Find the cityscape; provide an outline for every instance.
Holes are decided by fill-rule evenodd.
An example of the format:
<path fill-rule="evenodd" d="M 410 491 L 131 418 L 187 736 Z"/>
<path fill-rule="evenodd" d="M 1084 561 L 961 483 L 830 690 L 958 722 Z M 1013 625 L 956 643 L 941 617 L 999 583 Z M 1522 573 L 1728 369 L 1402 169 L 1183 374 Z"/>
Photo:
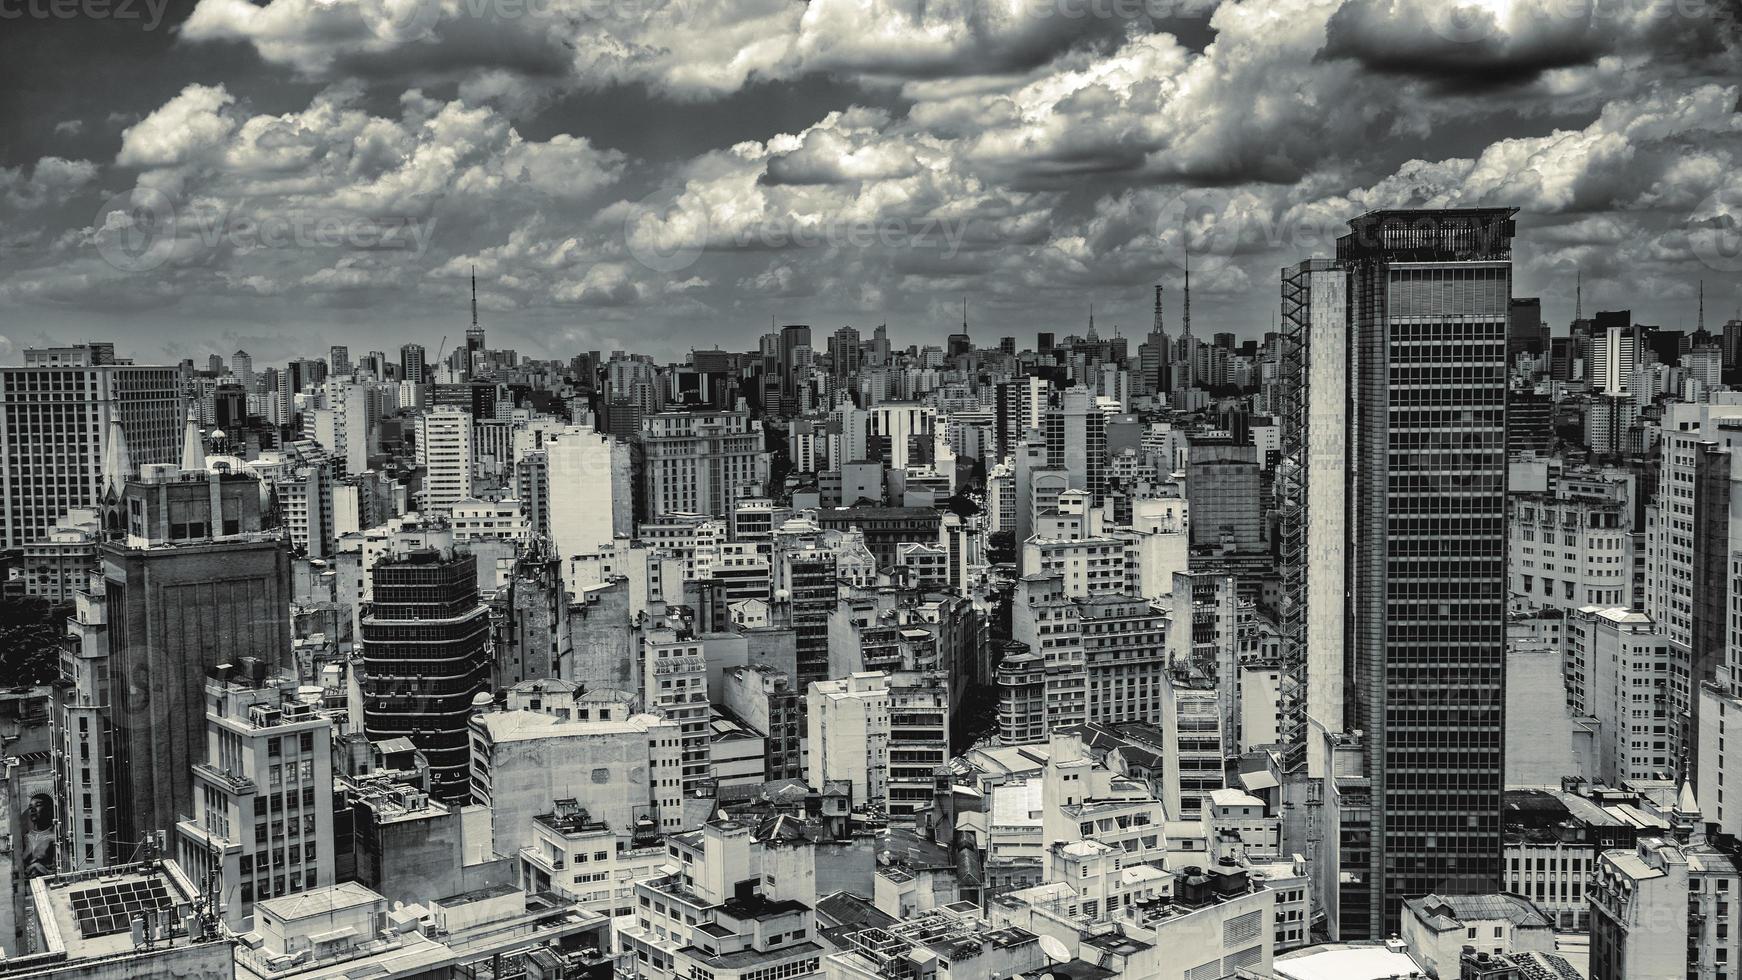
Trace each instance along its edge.
<path fill-rule="evenodd" d="M 980 0 L 726 0 L 0 0 L 0 295 L 0 874 L 0 980 L 1736 980 L 1742 945 L 1742 597 L 1742 13 L 1729 4 L 1528 0 Z"/>

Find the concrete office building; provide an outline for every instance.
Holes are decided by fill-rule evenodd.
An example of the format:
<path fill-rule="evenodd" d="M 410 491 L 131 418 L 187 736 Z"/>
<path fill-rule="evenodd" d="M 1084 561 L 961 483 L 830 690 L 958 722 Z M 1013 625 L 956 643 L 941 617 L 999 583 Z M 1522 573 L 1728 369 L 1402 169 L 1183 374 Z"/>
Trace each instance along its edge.
<path fill-rule="evenodd" d="M 1574 488 L 1559 487 L 1551 493 L 1513 493 L 1508 500 L 1508 592 L 1533 607 L 1558 609 L 1569 613 L 1586 606 L 1627 607 L 1631 599 L 1634 553 L 1629 507 L 1613 495 L 1593 496 L 1580 493 Z"/>
<path fill-rule="evenodd" d="M 643 474 L 647 518 L 696 513 L 722 517 L 730 515 L 736 502 L 765 492 L 770 462 L 761 421 L 752 418 L 746 408 L 729 411 L 670 411 L 645 416 L 641 422 L 641 445 L 645 460 Z"/>

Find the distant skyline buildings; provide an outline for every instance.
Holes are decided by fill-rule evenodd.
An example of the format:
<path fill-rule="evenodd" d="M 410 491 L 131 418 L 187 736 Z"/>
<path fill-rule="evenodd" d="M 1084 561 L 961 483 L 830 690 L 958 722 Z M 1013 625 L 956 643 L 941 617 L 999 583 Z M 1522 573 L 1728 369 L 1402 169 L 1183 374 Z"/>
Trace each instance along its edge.
<path fill-rule="evenodd" d="M 749 313 L 688 325 L 667 323 L 657 310 L 641 320 L 611 318 L 587 327 L 556 310 L 528 309 L 495 312 L 489 325 L 490 343 L 536 358 L 567 359 L 576 350 L 634 350 L 667 361 L 683 361 L 693 349 L 755 350 L 768 318 Z M 453 348 L 481 342 L 466 326 L 466 297 L 432 292 L 407 303 L 408 320 L 400 327 L 389 318 L 334 327 L 331 322 L 281 322 L 270 336 L 247 337 L 247 350 L 264 365 L 278 364 L 368 335 L 370 344 L 404 360 L 401 347 L 424 347 L 428 364 L 449 356 Z M 820 357 L 841 328 L 851 328 L 867 339 L 883 323 L 891 349 L 945 345 L 961 328 L 960 296 L 938 295 L 917 312 L 896 307 L 820 310 L 807 304 L 781 303 L 770 305 L 778 321 L 807 324 L 817 340 L 805 340 Z M 164 343 L 134 342 L 138 332 L 108 324 L 99 316 L 58 323 L 52 315 L 34 321 L 32 329 L 7 329 L 10 348 L 0 342 L 0 362 L 16 362 L 25 346 L 52 346 L 78 338 L 115 337 L 117 354 L 144 363 L 175 363 L 186 356 L 203 365 L 209 353 L 233 350 L 236 323 L 213 319 L 209 341 L 196 330 L 181 330 Z M 1093 296 L 1099 333 L 1127 337 L 1134 352 L 1153 327 L 1154 285 L 1164 285 L 1169 339 L 1180 340 L 1183 274 L 1163 262 L 1147 280 L 1122 287 L 1077 291 L 1075 297 Z M 971 321 L 969 335 L 976 347 L 997 349 L 1001 336 L 1014 336 L 1018 350 L 1037 349 L 1037 336 L 1080 333 L 1083 299 L 1073 299 L 1045 312 L 1032 304 L 1001 309 L 996 291 L 984 290 L 968 294 L 978 325 Z M 1265 290 L 1243 288 L 1232 294 L 1200 274 L 1194 283 L 1193 334 L 1207 345 L 1215 334 L 1232 334 L 1237 343 L 1260 339 L 1276 328 L 1271 307 L 1252 298 Z M 1693 332 L 1699 318 L 1696 296 L 1666 300 L 1650 294 L 1618 297 L 1588 276 L 1583 285 L 1585 311 L 1612 305 L 1631 305 L 1635 321 Z M 1565 336 L 1575 312 L 1573 270 L 1547 277 L 1522 277 L 1514 295 L 1538 297 L 1541 322 L 1551 336 Z M 1724 311 L 1717 297 L 1708 297 L 1708 328 L 1718 333 L 1736 310 Z M 431 320 L 454 319 L 447 351 L 432 351 L 442 331 L 430 327 Z M 245 370 L 231 362 L 230 369 L 240 377 Z"/>

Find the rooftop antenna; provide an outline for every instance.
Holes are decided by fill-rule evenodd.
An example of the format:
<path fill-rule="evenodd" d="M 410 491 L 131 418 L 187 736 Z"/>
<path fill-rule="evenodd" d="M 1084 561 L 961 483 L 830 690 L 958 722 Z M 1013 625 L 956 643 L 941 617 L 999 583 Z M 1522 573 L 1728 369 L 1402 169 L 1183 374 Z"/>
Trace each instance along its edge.
<path fill-rule="evenodd" d="M 471 325 L 474 329 L 478 327 L 477 300 L 475 265 L 471 266 Z"/>
<path fill-rule="evenodd" d="M 1158 282 L 1154 287 L 1155 293 L 1153 316 L 1153 332 L 1165 337 L 1164 316 L 1162 298 L 1164 286 Z"/>
<path fill-rule="evenodd" d="M 1582 269 L 1578 269 L 1576 275 L 1575 302 L 1575 321 L 1582 320 Z"/>
<path fill-rule="evenodd" d="M 1184 273 L 1184 289 L 1182 319 L 1182 337 L 1187 338 L 1191 337 L 1190 273 L 1189 266 L 1189 230 L 1182 228 L 1182 242 Z"/>
<path fill-rule="evenodd" d="M 1697 331 L 1702 334 L 1705 330 L 1703 295 L 1703 279 L 1698 282 L 1698 308 Z"/>
<path fill-rule="evenodd" d="M 967 302 L 965 295 L 962 299 L 962 333 L 968 334 L 968 325 Z"/>

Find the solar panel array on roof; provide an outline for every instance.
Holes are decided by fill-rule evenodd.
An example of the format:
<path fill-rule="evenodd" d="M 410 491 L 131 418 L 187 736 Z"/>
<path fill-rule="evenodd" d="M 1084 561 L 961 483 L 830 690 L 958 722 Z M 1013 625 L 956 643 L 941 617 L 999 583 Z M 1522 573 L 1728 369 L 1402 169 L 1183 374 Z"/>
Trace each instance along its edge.
<path fill-rule="evenodd" d="M 103 884 L 71 893 L 70 903 L 82 936 L 87 939 L 127 931 L 134 916 L 139 912 L 151 913 L 174 906 L 173 902 L 161 879 L 153 877 Z"/>

